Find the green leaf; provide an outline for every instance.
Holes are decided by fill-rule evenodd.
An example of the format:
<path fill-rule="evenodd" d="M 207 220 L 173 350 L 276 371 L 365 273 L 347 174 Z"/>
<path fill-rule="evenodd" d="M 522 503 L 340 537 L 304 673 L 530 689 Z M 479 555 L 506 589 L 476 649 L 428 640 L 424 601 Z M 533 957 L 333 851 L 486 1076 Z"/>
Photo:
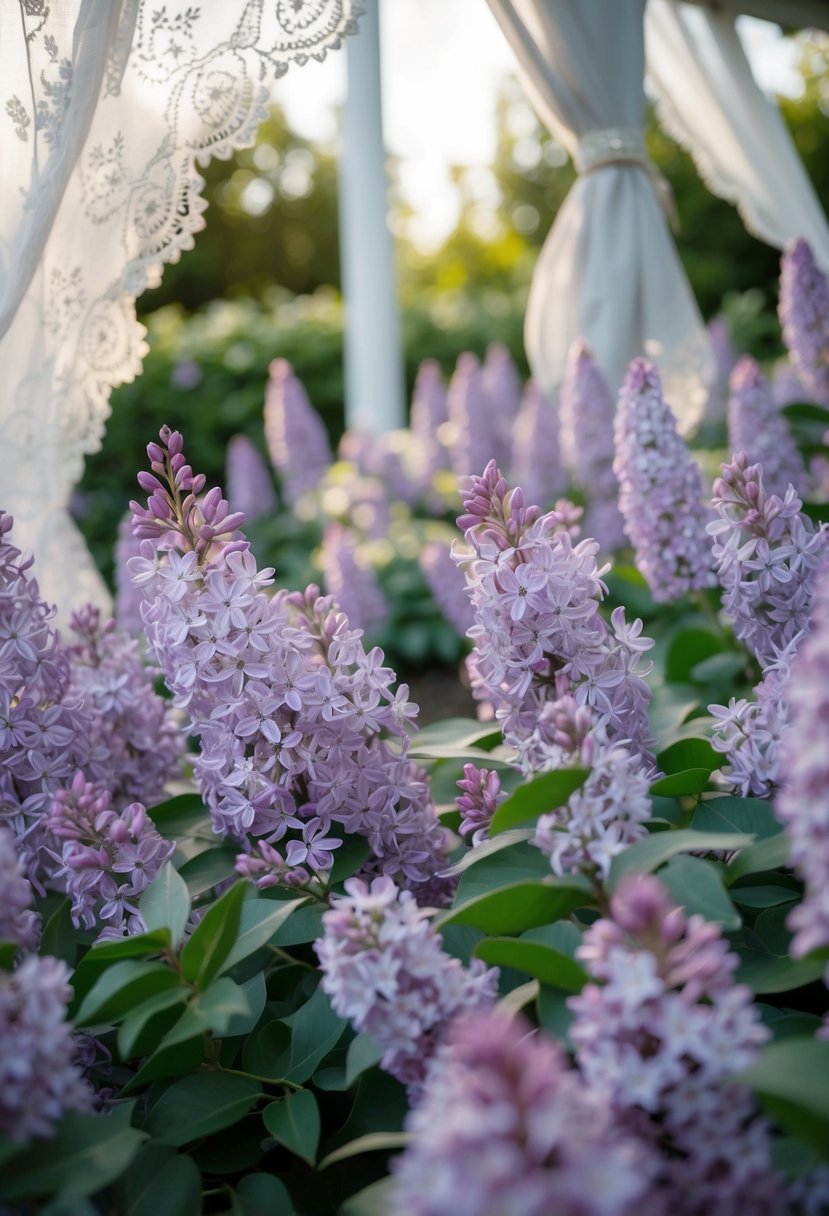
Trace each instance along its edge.
<path fill-rule="evenodd" d="M 761 909 L 791 902 L 793 898 L 797 897 L 798 892 L 791 887 L 760 884 L 757 885 L 732 886 L 730 892 L 731 899 L 736 903 L 744 907 Z"/>
<path fill-rule="evenodd" d="M 141 1003 L 126 1015 L 118 1031 L 117 1043 L 119 1056 L 125 1061 L 151 1052 L 158 1046 L 171 1026 L 178 1018 L 181 1011 L 179 1007 L 187 1001 L 189 994 L 186 988 L 177 988 L 161 992 Z"/>
<path fill-rule="evenodd" d="M 474 897 L 519 881 L 536 878 L 540 880 L 551 874 L 549 859 L 542 852 L 527 842 L 517 842 L 493 855 L 482 856 L 462 873 L 456 893 L 455 904 L 458 905 Z"/>
<path fill-rule="evenodd" d="M 193 857 L 182 865 L 179 874 L 187 884 L 191 897 L 196 898 L 220 883 L 235 873 L 235 861 L 239 850 L 222 847 L 211 847 Z"/>
<path fill-rule="evenodd" d="M 518 934 L 531 927 L 546 924 L 568 915 L 575 909 L 594 906 L 594 897 L 588 882 L 575 877 L 557 879 L 551 877 L 538 881 L 525 881 L 512 884 L 476 897 L 441 914 L 434 922 L 436 928 L 453 923 L 472 925 L 491 935 Z"/>
<path fill-rule="evenodd" d="M 722 640 L 708 630 L 699 628 L 686 628 L 677 633 L 669 646 L 665 663 L 665 679 L 671 683 L 686 682 L 691 676 L 692 670 L 696 665 L 713 656 L 719 655 L 722 650 Z"/>
<path fill-rule="evenodd" d="M 579 992 L 588 979 L 588 975 L 580 965 L 567 955 L 541 943 L 528 940 L 505 937 L 488 937 L 479 942 L 474 951 L 475 956 L 490 964 L 514 968 L 525 972 L 546 984 L 575 993 Z"/>
<path fill-rule="evenodd" d="M 737 982 L 747 984 L 755 994 L 769 994 L 792 991 L 813 982 L 821 977 L 826 967 L 826 959 L 808 957 L 796 960 L 747 947 L 739 947 L 740 965 L 736 977 Z"/>
<path fill-rule="evenodd" d="M 750 845 L 753 839 L 751 835 L 707 832 L 699 832 L 688 829 L 655 833 L 637 842 L 615 857 L 612 863 L 607 884 L 610 890 L 615 889 L 622 877 L 629 873 L 651 873 L 672 857 L 680 853 L 714 851 L 733 851 Z"/>
<path fill-rule="evenodd" d="M 829 1072 L 829 1043 L 811 1038 L 790 1038 L 767 1044 L 756 1063 L 739 1075 L 739 1080 L 748 1083 L 758 1095 L 763 1106 L 782 1128 L 810 1144 L 825 1158 L 829 1158 L 829 1088 L 826 1083 Z"/>
<path fill-rule="evenodd" d="M 693 681 L 700 684 L 717 684 L 728 683 L 745 671 L 746 667 L 746 661 L 744 656 L 733 652 L 727 652 L 714 655 L 694 665 L 689 674 Z"/>
<path fill-rule="evenodd" d="M 569 1029 L 575 1016 L 566 1003 L 569 997 L 567 992 L 559 988 L 551 988 L 542 984 L 539 989 L 536 1002 L 538 1022 L 547 1032 L 570 1048 Z"/>
<path fill-rule="evenodd" d="M 332 865 L 328 880 L 330 885 L 338 884 L 353 876 L 360 869 L 371 853 L 371 847 L 366 838 L 353 834 L 346 834 L 343 844 L 334 852 Z"/>
<path fill-rule="evenodd" d="M 709 773 L 719 768 L 721 763 L 721 758 L 716 752 L 707 738 L 693 737 L 677 741 L 659 753 L 656 759 L 657 768 L 667 775 L 677 774 L 690 769 L 707 769 Z"/>
<path fill-rule="evenodd" d="M 288 1192 L 281 1180 L 273 1175 L 264 1173 L 255 1173 L 242 1178 L 236 1185 L 236 1197 L 241 1216 L 295 1216 L 295 1209 Z"/>
<path fill-rule="evenodd" d="M 266 899 L 249 899 L 242 904 L 237 935 L 232 947 L 219 968 L 219 973 L 225 972 L 266 945 L 293 913 L 297 909 L 307 902 L 307 897 L 284 901 L 277 901 Z"/>
<path fill-rule="evenodd" d="M 282 1020 L 273 1020 L 261 1027 L 250 1037 L 243 1050 L 244 1070 L 271 1083 L 284 1080 L 290 1068 L 290 1050 L 291 1030 Z"/>
<path fill-rule="evenodd" d="M 288 1094 L 280 1101 L 271 1103 L 263 1112 L 264 1123 L 268 1131 L 279 1143 L 312 1166 L 315 1162 L 321 1127 L 319 1109 L 313 1093 L 305 1088 Z"/>
<path fill-rule="evenodd" d="M 176 796 L 147 811 L 160 833 L 168 838 L 177 839 L 194 833 L 202 827 L 210 828 L 210 817 L 201 797 L 196 793 Z"/>
<path fill-rule="evenodd" d="M 556 770 L 536 777 L 520 786 L 497 808 L 490 825 L 490 835 L 495 836 L 508 829 L 521 825 L 563 805 L 574 791 L 583 785 L 590 771 L 582 768 Z"/>
<path fill-rule="evenodd" d="M 196 1073 L 174 1082 L 163 1093 L 146 1118 L 145 1128 L 158 1142 L 178 1147 L 230 1126 L 242 1118 L 249 1112 L 263 1092 L 259 1083 L 248 1078 L 226 1073 L 213 1071 Z"/>
<path fill-rule="evenodd" d="M 126 1204 L 118 1209 L 125 1216 L 194 1216 L 202 1210 L 202 1182 L 200 1172 L 192 1158 L 166 1151 L 160 1145 L 151 1144 L 144 1146 L 134 1160 L 125 1178 L 128 1185 L 124 1186 Z"/>
<path fill-rule="evenodd" d="M 492 724 L 483 724 L 474 718 L 451 718 L 427 725 L 418 731 L 412 746 L 416 749 L 421 747 L 432 748 L 456 749 L 462 753 L 472 746 L 487 751 L 501 743 L 502 737 L 500 729 L 493 728 Z M 415 755 L 411 747 L 408 755 Z"/>
<path fill-rule="evenodd" d="M 750 797 L 718 796 L 699 803 L 694 812 L 692 823 L 693 830 L 711 832 L 721 831 L 730 832 L 751 832 L 760 840 L 778 834 L 782 829 L 782 825 L 775 815 L 771 804 L 763 799 Z"/>
<path fill-rule="evenodd" d="M 363 1073 L 378 1063 L 384 1054 L 383 1050 L 372 1036 L 366 1032 L 360 1032 L 349 1045 L 346 1058 L 346 1087 L 350 1088 Z"/>
<path fill-rule="evenodd" d="M 538 980 L 534 979 L 524 984 L 512 989 L 497 1001 L 495 1008 L 498 1013 L 513 1017 L 520 1012 L 527 1006 L 538 999 L 540 988 Z"/>
<path fill-rule="evenodd" d="M 70 967 L 74 966 L 77 950 L 77 942 L 76 931 L 71 920 L 71 899 L 67 896 L 58 906 L 46 922 L 43 929 L 39 950 L 42 955 L 52 955 L 67 963 Z"/>
<path fill-rule="evenodd" d="M 395 1180 L 391 1177 L 384 1177 L 370 1185 L 348 1199 L 342 1206 L 340 1210 L 340 1216 L 387 1216 L 393 1211 L 392 1194 Z"/>
<path fill-rule="evenodd" d="M 224 1033 L 227 1037 L 248 1036 L 255 1028 L 264 1010 L 267 999 L 267 992 L 264 972 L 259 971 L 247 981 L 240 985 L 240 990 L 243 995 L 248 1007 L 248 1012 L 244 1014 L 235 1014 L 230 1018 Z"/>
<path fill-rule="evenodd" d="M 534 828 L 506 830 L 493 838 L 486 839 L 470 849 L 453 865 L 444 872 L 446 877 L 456 877 L 486 858 L 492 856 L 517 843 L 530 840 L 534 834 Z"/>
<path fill-rule="evenodd" d="M 291 1029 L 290 1066 L 284 1078 L 295 1083 L 303 1083 L 312 1075 L 318 1065 L 337 1043 L 345 1030 L 347 1023 L 335 1014 L 326 995 L 318 986 L 311 999 L 295 1013 L 283 1020 L 284 1024 Z"/>
<path fill-rule="evenodd" d="M 186 884 L 174 868 L 172 863 L 168 861 L 141 897 L 139 908 L 147 931 L 165 928 L 169 930 L 172 942 L 177 945 L 181 938 L 190 912 L 190 897 Z"/>
<path fill-rule="evenodd" d="M 652 731 L 660 744 L 664 747 L 675 741 L 681 731 L 689 715 L 699 708 L 699 692 L 690 684 L 679 683 L 657 685 L 652 696 L 649 713 Z M 693 730 L 695 735 L 699 733 L 700 726 L 694 723 Z"/>
<path fill-rule="evenodd" d="M 241 878 L 209 908 L 182 950 L 180 960 L 182 971 L 186 979 L 200 987 L 204 987 L 219 971 L 232 950 L 239 930 L 242 904 L 250 890 L 249 884 Z"/>
<path fill-rule="evenodd" d="M 659 874 L 673 899 L 691 914 L 700 914 L 707 920 L 722 925 L 725 930 L 732 931 L 740 928 L 742 920 L 732 903 L 717 871 L 709 862 L 693 857 L 680 856 L 672 858 Z"/>
<path fill-rule="evenodd" d="M 305 905 L 294 912 L 286 923 L 278 930 L 270 944 L 279 947 L 287 947 L 314 941 L 322 935 L 322 916 L 326 909 L 318 903 Z"/>
<path fill-rule="evenodd" d="M 109 1115 L 69 1113 L 57 1124 L 54 1138 L 44 1142 L 40 1141 L 25 1149 L 4 1165 L 0 1181 L 0 1200 L 7 1202 L 54 1193 L 59 1190 L 65 1198 L 90 1195 L 108 1185 L 127 1167 L 146 1137 L 145 1133 L 130 1126 L 133 1103 L 114 1107 Z"/>
<path fill-rule="evenodd" d="M 411 1141 L 411 1134 L 404 1132 L 373 1132 L 360 1137 L 340 1147 L 329 1154 L 320 1162 L 317 1168 L 321 1171 L 336 1163 L 364 1153 L 380 1151 L 386 1151 L 403 1148 Z"/>
<path fill-rule="evenodd" d="M 177 973 L 168 965 L 158 962 L 126 960 L 112 964 L 99 978 L 84 998 L 73 1019 L 77 1025 L 82 1026 L 112 1022 L 119 1019 L 137 1004 L 160 992 L 179 987 L 181 982 Z"/>
<path fill-rule="evenodd" d="M 650 793 L 655 796 L 672 798 L 686 796 L 694 796 L 704 791 L 710 779 L 711 771 L 707 768 L 694 767 L 668 775 L 654 782 L 650 788 Z"/>
<path fill-rule="evenodd" d="M 726 871 L 726 884 L 730 885 L 738 879 L 751 874 L 788 866 L 789 860 L 790 843 L 787 834 L 782 832 L 774 836 L 762 840 L 750 847 L 746 847 L 729 864 Z"/>
<path fill-rule="evenodd" d="M 234 1019 L 247 1017 L 251 1011 L 249 1002 L 242 988 L 226 975 L 213 981 L 206 990 L 196 995 L 190 1004 L 189 1012 L 202 1024 L 203 1029 L 220 1037 L 226 1035 Z"/>
<path fill-rule="evenodd" d="M 149 1082 L 169 1077 L 180 1077 L 197 1069 L 205 1058 L 205 1039 L 203 1033 L 183 1041 L 174 1041 L 168 1044 L 166 1040 L 168 1035 L 123 1088 L 122 1094 L 131 1094 Z M 175 1025 L 169 1035 L 176 1030 Z"/>
<path fill-rule="evenodd" d="M 118 941 L 107 942 L 92 947 L 81 962 L 78 969 L 99 963 L 106 964 L 122 959 L 162 953 L 170 947 L 171 937 L 169 928 L 160 928 L 152 931 L 134 935 Z"/>

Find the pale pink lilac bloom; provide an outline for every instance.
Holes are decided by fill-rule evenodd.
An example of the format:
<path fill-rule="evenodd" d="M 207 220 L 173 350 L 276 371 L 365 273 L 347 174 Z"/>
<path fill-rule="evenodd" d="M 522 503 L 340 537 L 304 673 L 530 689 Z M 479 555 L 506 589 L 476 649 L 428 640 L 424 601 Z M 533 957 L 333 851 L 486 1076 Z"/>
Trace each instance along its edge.
<path fill-rule="evenodd" d="M 326 592 L 335 598 L 340 608 L 347 616 L 351 627 L 370 634 L 382 626 L 388 618 L 389 606 L 373 567 L 360 556 L 359 538 L 351 528 L 332 521 L 324 530 L 319 555 Z"/>
<path fill-rule="evenodd" d="M 670 602 L 687 593 L 714 585 L 710 549 L 705 529 L 711 513 L 703 502 L 705 493 L 701 471 L 678 432 L 675 415 L 662 397 L 661 379 L 655 367 L 639 357 L 630 363 L 620 394 L 615 423 L 616 455 L 613 466 L 620 485 L 619 506 L 627 533 L 635 551 L 635 561 L 657 602 Z"/>
<path fill-rule="evenodd" d="M 332 461 L 332 454 L 328 437 L 321 419 L 310 403 L 304 387 L 295 375 L 291 364 L 283 359 L 275 359 L 270 366 L 270 376 L 266 393 L 264 418 L 266 443 L 272 464 L 279 477 L 282 499 L 286 507 L 294 507 L 305 493 L 316 488 Z"/>
<path fill-rule="evenodd" d="M 723 591 L 723 608 L 733 621 L 735 634 L 765 667 L 774 662 L 791 641 L 808 628 L 815 575 L 826 550 L 828 532 L 800 513 L 802 502 L 790 484 L 782 498 L 766 492 L 761 465 L 751 465 L 744 453 L 737 453 L 729 464 L 722 465 L 722 477 L 715 482 L 713 504 L 718 517 L 706 528 L 713 539 L 712 554 Z"/>
<path fill-rule="evenodd" d="M 267 463 L 257 447 L 247 435 L 237 433 L 228 442 L 226 458 L 226 478 L 228 502 L 231 510 L 244 513 L 246 519 L 249 523 L 273 515 L 277 509 L 277 500 L 273 482 Z"/>
<path fill-rule="evenodd" d="M 512 425 L 512 442 L 509 466 L 511 479 L 522 486 L 529 501 L 550 505 L 566 491 L 568 479 L 562 466 L 559 439 L 559 419 L 557 406 L 544 395 L 535 381 L 531 379 L 527 381 L 521 403 Z"/>
<path fill-rule="evenodd" d="M 357 878 L 345 881 L 346 895 L 332 899 L 332 908 L 323 915 L 324 936 L 314 943 L 323 975 L 322 986 L 338 1016 L 348 1019 L 358 1032 L 369 1032 L 383 1052 L 380 1066 L 407 1086 L 411 1100 L 417 1102 L 429 1061 L 452 1019 L 461 1013 L 486 1009 L 495 1002 L 498 972 L 473 959 L 468 968 L 442 949 L 442 940 L 410 892 L 401 890 L 386 876 L 374 879 L 369 887 Z"/>
<path fill-rule="evenodd" d="M 718 926 L 673 904 L 658 877 L 628 876 L 611 898 L 610 913 L 587 928 L 577 954 L 593 980 L 567 1002 L 576 1016 L 569 1030 L 587 1089 L 606 1102 L 614 1117 L 658 1151 L 660 1163 L 655 1192 L 664 1196 L 669 1211 L 684 1216 L 750 1211 L 755 1216 L 774 1216 L 782 1210 L 782 1183 L 772 1167 L 770 1128 L 757 1113 L 750 1090 L 729 1079 L 754 1062 L 771 1033 L 761 1023 L 749 987 L 732 982 L 738 964 Z"/>
<path fill-rule="evenodd" d="M 756 361 L 749 356 L 742 356 L 731 374 L 728 407 L 728 443 L 730 452 L 745 452 L 752 464 L 762 464 L 764 484 L 767 492 L 783 496 L 789 484 L 793 485 L 797 493 L 803 495 L 805 486 L 805 471 L 804 464 L 787 424 L 772 396 L 768 382 Z"/>
<path fill-rule="evenodd" d="M 799 238 L 787 247 L 781 262 L 779 313 L 785 342 L 797 374 L 816 403 L 829 405 L 829 279 L 817 264 L 811 247 L 805 239 Z"/>
<path fill-rule="evenodd" d="M 453 1023 L 430 1068 L 420 1104 L 407 1116 L 405 1128 L 412 1138 L 403 1154 L 394 1160 L 391 1211 L 395 1216 L 519 1216 L 661 1216 L 666 1210 L 651 1197 L 652 1182 L 657 1170 L 655 1155 L 626 1129 L 620 1128 L 600 1099 L 584 1086 L 559 1044 L 522 1020 L 493 1012 L 461 1016 Z"/>

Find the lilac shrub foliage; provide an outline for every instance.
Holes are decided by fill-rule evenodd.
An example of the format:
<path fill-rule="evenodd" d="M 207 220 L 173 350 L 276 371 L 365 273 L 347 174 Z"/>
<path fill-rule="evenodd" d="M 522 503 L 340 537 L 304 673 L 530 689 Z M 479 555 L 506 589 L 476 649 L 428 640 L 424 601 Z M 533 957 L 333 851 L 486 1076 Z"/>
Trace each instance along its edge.
<path fill-rule="evenodd" d="M 783 331 L 783 336 L 796 372 L 815 402 L 829 406 L 829 280 L 817 265 L 809 243 L 801 238 L 794 241 L 784 254 L 781 269 L 779 313 Z"/>
<path fill-rule="evenodd" d="M 748 987 L 732 982 L 738 962 L 716 925 L 671 903 L 659 878 L 638 876 L 623 880 L 611 901 L 609 916 L 594 923 L 585 933 L 577 954 L 594 980 L 568 1002 L 575 1015 L 570 1031 L 578 1065 L 590 1090 L 607 1103 L 619 1122 L 659 1150 L 656 1190 L 665 1196 L 668 1211 L 688 1216 L 749 1211 L 755 1216 L 776 1216 L 783 1208 L 782 1184 L 771 1166 L 769 1127 L 756 1113 L 751 1092 L 728 1078 L 753 1063 L 771 1033 L 761 1024 Z"/>
<path fill-rule="evenodd" d="M 405 1125 L 413 1140 L 393 1165 L 395 1177 L 392 1199 L 393 1216 L 499 1216 L 506 1212 L 532 1216 L 635 1216 L 643 1212 L 659 1216 L 660 1206 L 641 1206 L 648 1198 L 657 1163 L 647 1148 L 616 1122 L 600 1098 L 585 1087 L 558 1044 L 537 1034 L 521 1019 L 490 1013 L 457 1018 L 432 1063 L 420 1103 L 409 1115 Z"/>
<path fill-rule="evenodd" d="M 321 419 L 312 407 L 303 386 L 294 374 L 292 366 L 285 359 L 275 359 L 270 366 L 270 374 L 265 403 L 265 438 L 272 463 L 279 477 L 283 502 L 290 507 L 294 507 L 303 494 L 315 488 L 331 463 L 332 455 L 329 440 Z"/>
<path fill-rule="evenodd" d="M 776 661 L 787 646 L 808 627 L 816 571 L 826 555 L 827 533 L 824 525 L 818 528 L 801 511 L 802 502 L 790 485 L 782 498 L 765 491 L 762 466 L 750 464 L 744 453 L 737 453 L 729 464 L 722 465 L 722 477 L 715 482 L 713 502 L 718 518 L 707 525 L 714 542 L 712 551 L 723 592 L 723 608 L 733 621 L 735 636 L 743 642 L 765 668 Z"/>
<path fill-rule="evenodd" d="M 730 381 L 730 395 L 728 405 L 728 438 L 730 452 L 745 452 L 752 463 L 762 465 L 764 483 L 767 491 L 782 497 L 790 483 L 799 494 L 803 494 L 805 485 L 805 471 L 803 461 L 785 420 L 774 400 L 767 380 L 756 361 L 748 356 L 743 356 L 734 368 Z"/>
<path fill-rule="evenodd" d="M 655 367 L 643 359 L 632 360 L 621 390 L 615 424 L 616 455 L 613 466 L 620 485 L 619 507 L 636 556 L 636 563 L 658 603 L 672 601 L 688 592 L 709 587 L 714 582 L 705 528 L 710 514 L 703 502 L 704 490 L 701 471 L 678 434 L 675 416 L 663 398 L 660 377 Z"/>
<path fill-rule="evenodd" d="M 462 1013 L 484 1009 L 494 1004 L 498 972 L 473 959 L 468 968 L 442 949 L 442 941 L 409 891 L 400 891 L 389 877 L 375 878 L 369 887 L 357 878 L 345 882 L 346 895 L 332 900 L 333 907 L 323 915 L 324 935 L 315 945 L 323 974 L 322 985 L 338 1015 L 350 1020 L 357 1031 L 368 1031 L 383 1051 L 381 1066 L 407 1086 L 411 1101 L 418 1101 L 429 1062 L 452 1019 Z"/>
<path fill-rule="evenodd" d="M 270 597 L 263 590 L 272 583 L 272 569 L 259 570 L 239 530 L 244 517 L 230 512 L 217 487 L 202 495 L 206 480 L 187 465 L 181 435 L 166 428 L 148 450 L 152 471 L 138 476 L 149 497 L 146 508 L 134 503 L 135 531 L 144 540 L 142 557 L 132 560 L 133 575 L 145 588 L 144 620 L 150 647 L 178 706 L 189 711 L 189 729 L 201 742 L 194 769 L 216 832 L 244 844 L 253 836 L 270 846 L 265 862 L 293 871 L 302 868 L 308 881 L 331 868 L 332 851 L 321 843 L 345 832 L 367 836 L 373 853 L 368 869 L 388 874 L 405 886 L 434 885 L 434 875 L 444 867 L 444 837 L 422 772 L 407 757 L 407 731 L 417 709 L 407 699 L 407 685 L 392 693 L 393 674 L 377 648 L 367 652 L 334 601 L 310 587 L 304 595 L 280 590 Z M 295 859 L 305 845 L 304 862 L 298 867 Z"/>

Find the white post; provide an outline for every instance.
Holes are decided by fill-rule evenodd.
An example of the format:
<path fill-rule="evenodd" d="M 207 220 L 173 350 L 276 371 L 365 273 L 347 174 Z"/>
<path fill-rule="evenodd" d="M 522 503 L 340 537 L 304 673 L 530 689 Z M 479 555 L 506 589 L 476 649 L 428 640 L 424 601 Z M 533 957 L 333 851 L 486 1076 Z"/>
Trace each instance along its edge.
<path fill-rule="evenodd" d="M 378 0 L 365 0 L 365 11 L 359 20 L 359 32 L 346 40 L 348 87 L 344 108 L 339 203 L 342 282 L 345 307 L 344 359 L 345 369 L 345 419 L 347 428 L 361 427 L 379 434 L 405 425 L 404 376 L 391 234 L 387 222 L 387 183 L 383 140 Z"/>

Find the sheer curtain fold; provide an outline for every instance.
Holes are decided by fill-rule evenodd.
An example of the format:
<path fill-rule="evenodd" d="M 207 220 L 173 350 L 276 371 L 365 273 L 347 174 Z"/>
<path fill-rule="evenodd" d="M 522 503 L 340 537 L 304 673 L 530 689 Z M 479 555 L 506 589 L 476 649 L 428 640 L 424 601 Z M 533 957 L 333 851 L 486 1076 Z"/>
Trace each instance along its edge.
<path fill-rule="evenodd" d="M 35 553 L 40 586 L 64 613 L 86 600 L 106 606 L 109 596 L 67 508 L 86 455 L 100 447 L 112 387 L 136 376 L 145 350 L 144 331 L 135 318 L 134 298 L 160 281 L 163 265 L 190 249 L 205 220 L 198 165 L 253 143 L 276 81 L 291 65 L 322 57 L 356 29 L 360 0 L 246 0 L 242 3 L 195 5 L 185 0 L 9 0 L 0 5 L 0 366 L 5 387 L 0 404 L 0 507 L 15 515 L 15 541 Z"/>

